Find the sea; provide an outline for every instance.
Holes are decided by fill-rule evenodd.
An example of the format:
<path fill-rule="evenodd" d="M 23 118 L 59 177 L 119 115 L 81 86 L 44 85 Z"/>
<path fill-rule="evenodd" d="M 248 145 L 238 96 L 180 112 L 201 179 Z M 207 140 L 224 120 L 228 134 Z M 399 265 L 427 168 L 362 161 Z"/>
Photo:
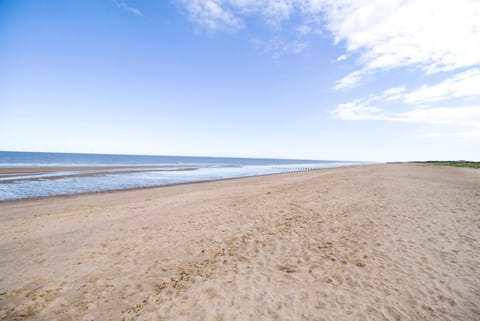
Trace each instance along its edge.
<path fill-rule="evenodd" d="M 289 172 L 316 170 L 326 168 L 365 164 L 365 162 L 339 161 L 333 160 L 319 160 L 248 158 L 169 156 L 95 154 L 65 153 L 23 152 L 0 151 L 0 201 L 53 196 L 159 186 L 233 178 Z"/>

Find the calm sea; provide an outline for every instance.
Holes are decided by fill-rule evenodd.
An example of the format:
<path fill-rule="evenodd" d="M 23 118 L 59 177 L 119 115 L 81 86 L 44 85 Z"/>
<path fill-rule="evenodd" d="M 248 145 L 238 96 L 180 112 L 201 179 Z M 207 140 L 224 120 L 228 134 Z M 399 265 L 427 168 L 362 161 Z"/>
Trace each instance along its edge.
<path fill-rule="evenodd" d="M 0 151 L 0 184 L 0 201 L 25 198 L 30 198 L 124 189 L 165 185 L 230 178 L 298 171 L 362 164 L 362 162 L 329 161 L 321 160 L 303 160 L 205 157 L 127 155 L 57 153 L 17 152 Z M 41 168 L 56 168 L 47 172 L 39 172 L 20 168 Z M 13 174 L 11 169 L 18 169 Z"/>

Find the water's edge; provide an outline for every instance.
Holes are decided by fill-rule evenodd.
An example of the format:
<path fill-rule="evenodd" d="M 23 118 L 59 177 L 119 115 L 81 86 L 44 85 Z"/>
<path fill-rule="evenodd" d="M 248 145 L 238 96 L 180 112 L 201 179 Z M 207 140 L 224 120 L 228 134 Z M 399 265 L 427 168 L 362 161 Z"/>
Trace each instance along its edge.
<path fill-rule="evenodd" d="M 7 204 L 32 201 L 56 199 L 68 199 L 74 197 L 81 196 L 96 195 L 143 190 L 166 188 L 170 187 L 188 185 L 192 185 L 209 183 L 226 181 L 230 181 L 261 177 L 299 174 L 309 172 L 315 172 L 334 169 L 345 168 L 350 168 L 368 166 L 377 165 L 379 164 L 365 163 L 359 163 L 350 165 L 320 168 L 307 171 L 297 171 L 274 173 L 262 174 L 246 176 L 212 179 L 166 184 L 151 186 L 143 186 L 127 188 L 123 188 L 104 190 L 63 194 L 58 194 L 46 196 L 29 197 L 12 199 L 0 200 L 0 204 Z"/>
<path fill-rule="evenodd" d="M 355 162 L 316 160 L 271 159 L 164 156 L 81 154 L 40 153 L 26 152 L 0 152 L 0 202 L 18 199 L 33 199 L 56 196 L 82 194 L 94 192 L 112 191 L 175 185 L 180 184 L 246 177 L 337 167 L 366 164 L 363 162 Z"/>

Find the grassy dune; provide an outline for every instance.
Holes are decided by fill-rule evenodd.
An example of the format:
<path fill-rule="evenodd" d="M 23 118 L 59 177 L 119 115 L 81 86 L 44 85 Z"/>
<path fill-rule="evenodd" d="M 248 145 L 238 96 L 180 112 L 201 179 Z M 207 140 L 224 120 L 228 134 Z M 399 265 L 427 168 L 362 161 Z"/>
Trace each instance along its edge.
<path fill-rule="evenodd" d="M 425 163 L 436 165 L 447 166 L 463 167 L 476 168 L 480 168 L 480 162 L 466 161 L 429 161 Z"/>

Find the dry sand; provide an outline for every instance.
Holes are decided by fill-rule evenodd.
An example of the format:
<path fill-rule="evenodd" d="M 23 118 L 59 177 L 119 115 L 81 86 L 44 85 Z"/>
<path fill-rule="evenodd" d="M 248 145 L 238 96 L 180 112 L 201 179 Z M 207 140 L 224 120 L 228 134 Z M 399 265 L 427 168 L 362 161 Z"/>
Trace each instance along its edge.
<path fill-rule="evenodd" d="M 354 320 L 480 320 L 480 170 L 448 167 L 411 165 L 377 165 L 371 166 L 344 168 L 130 191 L 13 202 L 0 203 L 0 320 Z"/>

